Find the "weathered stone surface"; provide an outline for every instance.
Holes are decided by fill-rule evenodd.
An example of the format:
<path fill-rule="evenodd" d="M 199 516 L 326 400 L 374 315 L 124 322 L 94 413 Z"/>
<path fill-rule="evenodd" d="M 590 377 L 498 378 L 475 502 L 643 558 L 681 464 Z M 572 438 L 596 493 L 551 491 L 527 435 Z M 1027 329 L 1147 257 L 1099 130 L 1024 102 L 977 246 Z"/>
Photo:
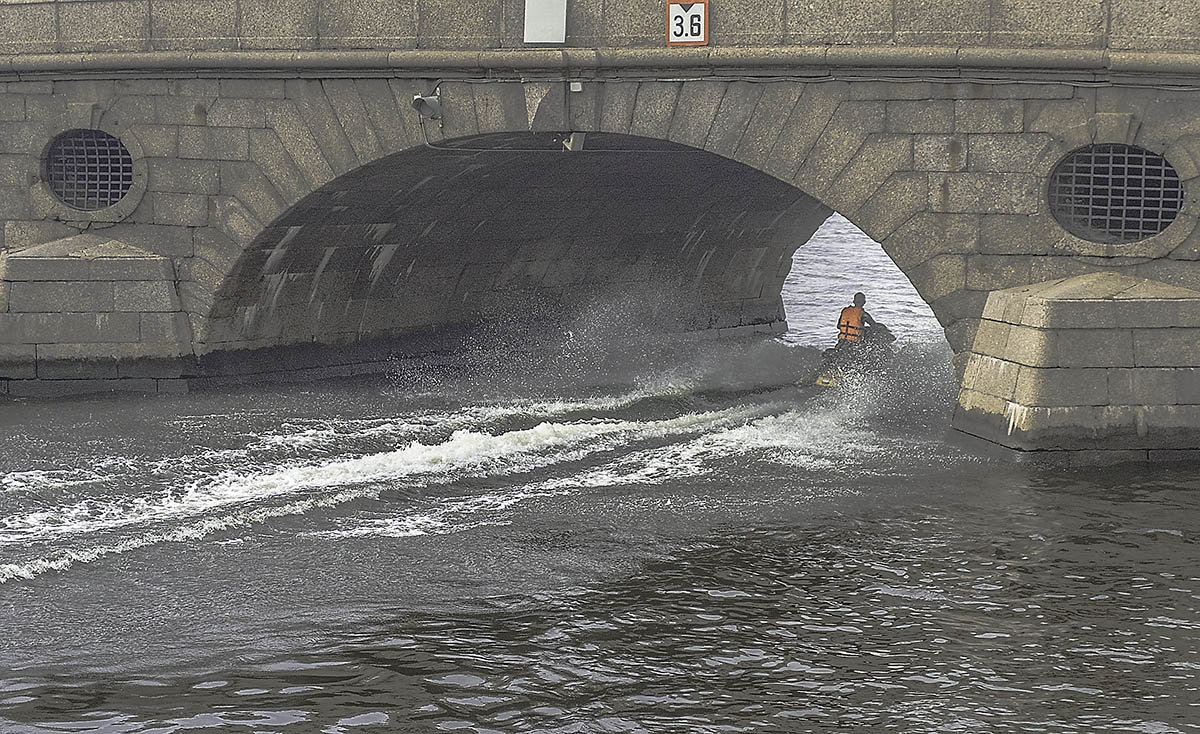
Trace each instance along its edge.
<path fill-rule="evenodd" d="M 729 83 L 712 123 L 708 136 L 704 144 L 705 149 L 726 157 L 732 157 L 747 129 L 749 122 L 763 91 L 760 85 L 740 81 Z"/>
<path fill-rule="evenodd" d="M 736 159 L 761 170 L 770 155 L 782 131 L 784 125 L 789 119 L 803 91 L 803 86 L 790 82 L 780 82 L 766 85 L 755 112 L 743 137 L 734 155 Z"/>
<path fill-rule="evenodd" d="M 36 376 L 36 346 L 31 344 L 6 344 L 4 339 L 0 339 L 0 372 L 11 379 L 28 379 Z"/>
<path fill-rule="evenodd" d="M 319 146 L 323 158 L 337 175 L 356 169 L 361 163 L 326 95 L 322 81 L 310 79 L 295 79 L 287 81 L 286 90 L 288 100 L 293 104 L 298 117 L 296 121 L 305 126 Z M 463 104 L 470 112 L 473 121 L 473 107 L 468 88 Z M 274 105 L 268 105 L 267 117 L 278 130 L 271 113 Z M 447 113 L 455 107 L 443 101 L 443 113 Z"/>
<path fill-rule="evenodd" d="M 118 120 L 128 124 L 143 124 L 156 123 L 166 125 L 207 125 L 208 110 L 211 98 L 181 94 L 163 97 L 143 98 L 121 98 L 115 103 Z M 154 117 L 146 119 L 151 112 Z"/>
<path fill-rule="evenodd" d="M 75 379 L 53 380 L 10 380 L 9 385 L 9 393 L 14 396 L 40 398 L 79 394 L 110 392 L 156 392 L 159 380 L 146 378 L 144 379 Z"/>
<path fill-rule="evenodd" d="M 849 85 L 844 82 L 807 84 L 778 137 L 763 170 L 785 181 L 793 180 L 798 169 L 831 120 L 841 102 L 847 97 Z"/>
<path fill-rule="evenodd" d="M 257 150 L 266 154 L 265 158 L 255 155 L 254 160 L 260 160 L 266 169 L 284 170 L 293 166 L 303 173 L 308 185 L 304 193 L 310 192 L 335 177 L 334 171 L 324 152 L 305 124 L 294 105 L 286 102 L 268 106 L 267 115 L 272 131 L 251 131 L 251 152 Z M 288 185 L 288 179 L 278 179 L 284 185 Z"/>
<path fill-rule="evenodd" d="M 969 145 L 968 168 L 973 171 L 1031 173 L 1039 156 L 1051 142 L 1049 134 L 979 134 L 969 136 Z"/>
<path fill-rule="evenodd" d="M 645 82 L 639 85 L 636 93 L 630 129 L 631 134 L 658 139 L 667 138 L 675 114 L 676 102 L 683 84 L 679 82 Z"/>
<path fill-rule="evenodd" d="M 12 94 L 2 94 L 0 97 L 0 121 L 15 121 L 19 122 L 25 120 L 25 99 L 22 95 Z"/>
<path fill-rule="evenodd" d="M 1195 367 L 1196 351 L 1200 342 L 1200 328 L 1173 327 L 1165 329 L 1139 329 L 1133 331 L 1133 362 L 1140 367 Z"/>
<path fill-rule="evenodd" d="M 895 6 L 895 38 L 898 43 L 920 45 L 935 45 L 952 44 L 970 46 L 982 46 L 987 44 L 991 10 L 989 0 L 964 0 L 951 4 L 933 0 L 912 0 Z"/>
<path fill-rule="evenodd" d="M 420 22 L 420 36 L 438 47 L 445 48 L 491 48 L 499 45 L 500 35 L 500 9 L 497 3 L 473 4 L 446 3 L 442 0 L 417 0 Z"/>
<path fill-rule="evenodd" d="M 929 206 L 931 211 L 954 213 L 1018 213 L 1031 214 L 1039 211 L 1041 204 L 1041 194 L 1040 180 L 1030 175 L 997 173 L 950 173 L 946 174 L 930 174 Z"/>
<path fill-rule="evenodd" d="M 682 84 L 675 113 L 668 135 L 670 140 L 702 149 L 711 129 L 717 111 L 726 92 L 727 83 L 714 81 L 690 81 Z M 606 124 L 602 124 L 602 129 L 613 129 Z M 609 115 L 605 112 L 601 117 L 607 120 Z M 605 105 L 608 101 L 608 96 L 606 92 Z M 605 85 L 606 89 L 612 85 Z"/>
<path fill-rule="evenodd" d="M 1018 256 L 974 255 L 967 258 L 967 266 L 966 287 L 970 289 L 991 291 L 1005 289 L 1030 283 L 1031 264 L 1029 256 Z"/>
<path fill-rule="evenodd" d="M 825 202 L 836 210 L 852 214 L 860 209 L 894 172 L 912 169 L 912 151 L 911 140 L 908 136 L 888 135 L 873 135 L 868 138 L 854 156 L 839 173 L 824 197 Z"/>
<path fill-rule="evenodd" d="M 958 255 L 938 255 L 922 264 L 904 271 L 918 291 L 927 302 L 932 302 L 965 288 L 966 266 L 965 257 Z"/>
<path fill-rule="evenodd" d="M 149 345 L 167 344 L 174 345 L 186 350 L 191 341 L 191 329 L 186 314 L 177 312 L 147 313 L 142 313 L 139 322 L 140 344 Z M 178 299 L 172 289 L 167 295 L 173 303 Z M 164 351 L 160 349 L 155 354 L 168 354 L 170 350 Z"/>
<path fill-rule="evenodd" d="M 401 10 L 378 0 L 355 0 L 331 4 L 308 0 L 286 3 L 275 0 L 223 0 L 201 6 L 181 0 L 157 0 L 152 4 L 127 0 L 106 0 L 88 3 L 6 3 L 0 18 L 11 31 L 0 53 L 158 49 L 457 49 L 522 47 L 522 7 L 493 0 L 470 4 L 423 0 Z M 1200 48 L 1198 23 L 1181 7 L 1148 5 L 1134 1 L 1055 3 L 1013 0 L 997 5 L 986 0 L 972 0 L 954 5 L 924 0 L 898 5 L 888 0 L 773 0 L 753 6 L 724 5 L 710 9 L 713 47 L 764 46 L 781 43 L 804 46 L 917 47 L 951 52 L 960 47 L 1079 49 L 1187 52 Z M 663 9 L 633 2 L 572 3 L 566 19 L 569 45 L 576 48 L 660 47 L 664 39 Z"/>
<path fill-rule="evenodd" d="M 1020 366 L 1012 401 L 1023 406 L 1054 407 L 1110 405 L 1108 390 L 1108 370 L 1098 368 L 1054 369 Z"/>
<path fill-rule="evenodd" d="M 854 221 L 868 236 L 878 242 L 886 241 L 905 223 L 925 210 L 927 202 L 927 183 L 925 174 L 910 172 L 899 172 L 889 176 L 862 206 L 850 213 Z"/>
<path fill-rule="evenodd" d="M 249 156 L 249 130 L 241 127 L 212 127 L 184 126 L 178 128 L 178 149 L 180 158 L 204 160 L 247 160 Z"/>
<path fill-rule="evenodd" d="M 403 120 L 404 114 L 415 118 L 416 112 L 410 108 L 406 110 L 399 109 L 386 80 L 374 79 L 363 79 L 355 82 L 359 96 L 364 104 L 381 146 L 385 152 L 390 153 L 405 149 L 421 142 L 412 138 Z"/>
<path fill-rule="evenodd" d="M 1135 0 L 1115 0 L 1112 4 L 1110 42 L 1116 48 L 1123 49 L 1183 51 L 1200 49 L 1200 21 L 1184 6 L 1175 6 L 1168 4 L 1150 4 L 1140 3 Z"/>
<path fill-rule="evenodd" d="M 143 313 L 148 312 L 167 312 L 180 310 L 179 298 L 173 283 L 168 281 L 125 281 L 113 284 L 113 301 L 112 310 Z"/>
<path fill-rule="evenodd" d="M 882 242 L 884 249 L 901 270 L 906 271 L 942 254 L 966 254 L 974 252 L 979 234 L 979 218 L 974 215 L 919 212 L 904 223 Z"/>
<path fill-rule="evenodd" d="M 564 84 L 555 82 L 535 85 L 526 83 L 525 87 L 526 95 L 526 105 L 529 116 L 529 129 L 536 132 L 552 131 L 557 132 L 564 130 L 567 124 L 566 113 L 566 88 Z M 537 93 L 532 92 L 536 87 Z"/>
<path fill-rule="evenodd" d="M 871 44 L 889 42 L 893 36 L 893 3 L 888 0 L 855 0 L 848 2 L 837 0 L 788 0 L 789 42 L 797 44 L 816 45 L 835 43 L 861 42 Z"/>
<path fill-rule="evenodd" d="M 0 5 L 0 26 L 6 29 L 6 33 L 0 36 L 0 54 L 49 53 L 57 50 L 58 41 L 57 36 L 56 5 L 48 3 L 36 4 L 8 4 Z"/>
<path fill-rule="evenodd" d="M 321 47 L 329 48 L 413 48 L 416 44 L 417 13 L 407 12 L 381 12 L 375 3 L 359 0 L 331 4 L 321 3 L 319 11 L 311 11 L 313 16 L 319 17 L 319 23 L 315 23 Z M 310 22 L 306 15 L 305 22 Z"/>
<path fill-rule="evenodd" d="M 1024 131 L 1024 102 L 1020 100 L 956 100 L 955 105 L 955 133 L 1018 133 Z"/>
<path fill-rule="evenodd" d="M 993 7 L 991 19 L 991 43 L 1002 48 L 1052 47 L 1057 48 L 1101 48 L 1105 43 L 1107 16 L 1104 2 L 1066 2 L 1048 3 L 1037 0 L 1011 0 Z"/>
<path fill-rule="evenodd" d="M 250 157 L 279 191 L 285 201 L 290 204 L 296 202 L 312 191 L 319 176 L 325 176 L 324 181 L 333 177 L 332 172 L 321 159 L 308 159 L 310 170 L 306 171 L 299 166 L 282 143 L 278 134 L 273 130 L 251 130 L 249 143 Z M 305 149 L 309 152 L 316 152 L 316 145 L 309 140 L 311 147 Z"/>
<path fill-rule="evenodd" d="M 160 192 L 155 192 L 150 195 L 152 205 L 153 221 L 159 224 L 189 227 L 207 226 L 209 219 L 209 198 L 203 195 Z"/>
<path fill-rule="evenodd" d="M 213 0 L 209 2 L 197 3 L 190 0 L 155 0 L 151 10 L 152 47 L 156 49 L 228 49 L 237 47 L 239 38 L 237 29 L 238 9 L 236 0 Z"/>
<path fill-rule="evenodd" d="M 169 279 L 173 277 L 170 261 L 124 243 L 97 234 L 81 234 L 23 250 L 7 258 L 4 277 L 12 281 L 81 281 L 92 280 L 101 281 Z"/>
<path fill-rule="evenodd" d="M 1176 371 L 1172 369 L 1104 369 L 1108 379 L 1108 399 L 1107 404 L 1122 405 L 1176 404 L 1180 400 L 1177 385 Z"/>
<path fill-rule="evenodd" d="M 282 194 L 276 189 L 273 181 L 265 175 L 258 165 L 248 162 L 229 162 L 222 165 L 221 174 L 222 194 L 231 195 L 250 211 L 259 222 L 271 222 L 286 211 L 288 203 Z"/>
<path fill-rule="evenodd" d="M 323 87 L 336 117 L 346 135 L 360 163 L 365 163 L 379 158 L 383 153 L 363 100 L 359 94 L 353 80 L 343 79 L 332 79 L 324 82 Z"/>
<path fill-rule="evenodd" d="M 474 90 L 474 109 L 480 133 L 503 131 L 529 126 L 529 112 L 526 102 L 526 97 L 523 85 L 510 83 L 478 85 Z"/>
<path fill-rule="evenodd" d="M 1020 365 L 1002 359 L 975 353 L 968 361 L 964 375 L 963 382 L 974 390 L 1006 400 L 1011 400 L 1016 389 Z"/>
<path fill-rule="evenodd" d="M 88 312 L 104 312 L 113 310 L 113 287 L 111 283 L 97 282 L 37 281 L 35 282 L 16 282 L 12 284 L 9 310 L 14 313 L 25 312 L 48 313 Z"/>
<path fill-rule="evenodd" d="M 317 17 L 317 0 L 239 0 L 240 15 L 241 47 L 251 49 L 284 48 L 309 49 L 315 47 L 318 34 Z M 325 8 L 330 17 L 337 17 L 338 12 L 351 3 L 338 3 Z"/>
<path fill-rule="evenodd" d="M 196 161 L 163 158 L 165 159 L 148 159 L 149 183 L 149 191 L 201 195 L 213 195 L 219 192 L 219 163 L 210 160 Z"/>
<path fill-rule="evenodd" d="M 882 132 L 885 126 L 885 103 L 872 101 L 849 101 L 841 104 L 801 165 L 793 180 L 798 187 L 813 194 L 821 194 L 834 181 L 838 174 L 853 157 L 870 134 Z"/>
<path fill-rule="evenodd" d="M 131 127 L 130 132 L 137 140 L 146 157 L 174 157 L 179 154 L 178 141 L 179 137 L 178 128 L 174 126 L 149 124 L 140 124 Z"/>
<path fill-rule="evenodd" d="M 149 16 L 145 3 L 140 0 L 116 0 L 97 2 L 64 2 L 58 4 L 58 50 L 70 52 L 79 51 L 143 51 L 149 49 Z"/>
<path fill-rule="evenodd" d="M 888 132 L 929 135 L 934 134 L 943 134 L 948 135 L 954 132 L 955 122 L 955 102 L 951 100 L 923 100 L 888 101 L 886 108 Z"/>
<path fill-rule="evenodd" d="M 718 45 L 743 46 L 757 46 L 772 45 L 783 41 L 786 26 L 784 21 L 786 10 L 787 0 L 766 0 L 751 6 L 736 4 L 710 5 L 711 42 Z"/>
<path fill-rule="evenodd" d="M 0 315 L 0 332 L 9 334 L 9 343 L 90 343 L 121 342 L 134 343 L 139 341 L 139 314 L 107 313 L 11 313 Z"/>
<path fill-rule="evenodd" d="M 1193 401 L 1200 398 L 1193 372 L 1200 343 L 1200 328 L 1179 325 L 1200 317 L 1200 293 L 1114 273 L 1100 273 L 993 292 L 989 298 L 968 359 L 954 419 L 957 428 L 1010 447 L 1027 450 L 1076 450 L 1106 448 L 1173 450 L 1190 446 L 1200 435 L 1200 426 L 1188 422 L 1200 415 Z M 1116 314 L 1134 304 L 1162 303 L 1170 307 L 1141 314 L 1147 318 L 1132 326 L 1118 325 Z M 997 382 L 998 362 L 1021 366 L 1011 399 Z"/>

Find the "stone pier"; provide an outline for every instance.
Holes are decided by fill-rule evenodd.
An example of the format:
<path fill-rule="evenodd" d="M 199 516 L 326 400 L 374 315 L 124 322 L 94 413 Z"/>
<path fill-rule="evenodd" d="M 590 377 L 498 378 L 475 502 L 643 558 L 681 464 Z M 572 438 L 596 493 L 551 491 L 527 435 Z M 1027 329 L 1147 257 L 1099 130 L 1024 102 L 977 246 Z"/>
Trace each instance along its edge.
<path fill-rule="evenodd" d="M 1200 292 L 1116 273 L 1098 273 L 998 291 L 989 296 L 967 360 L 954 420 L 955 428 L 1010 448 L 1038 452 L 1106 450 L 1108 458 L 1149 459 L 1200 458 L 1200 368 L 1196 367 L 1200 350 Z"/>

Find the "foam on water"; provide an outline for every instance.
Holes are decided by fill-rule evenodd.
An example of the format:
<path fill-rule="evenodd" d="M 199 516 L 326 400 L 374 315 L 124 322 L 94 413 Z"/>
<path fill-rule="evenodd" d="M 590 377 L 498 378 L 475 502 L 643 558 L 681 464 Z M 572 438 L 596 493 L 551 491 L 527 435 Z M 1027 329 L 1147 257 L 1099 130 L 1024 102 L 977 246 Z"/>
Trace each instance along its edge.
<path fill-rule="evenodd" d="M 19 545 L 61 537 L 77 540 L 87 535 L 195 518 L 232 507 L 233 511 L 166 529 L 81 549 L 74 549 L 30 561 L 0 565 L 0 583 L 16 578 L 30 578 L 41 573 L 162 542 L 196 539 L 232 527 L 376 495 L 392 481 L 413 477 L 426 484 L 435 476 L 446 478 L 466 474 L 476 477 L 523 472 L 556 463 L 576 461 L 587 455 L 632 441 L 706 430 L 748 420 L 772 408 L 756 404 L 653 421 L 594 420 L 562 423 L 544 422 L 533 427 L 496 434 L 464 430 L 455 431 L 447 440 L 429 445 L 416 441 L 394 451 L 252 473 L 232 470 L 194 480 L 178 492 L 168 489 L 154 496 L 103 500 L 87 499 L 67 505 L 4 518 L 0 523 L 0 544 Z M 316 496 L 291 501 L 280 507 L 253 507 L 254 503 L 315 491 Z M 326 496 L 319 491 L 363 484 L 363 489 Z M 478 500 L 486 506 L 492 498 Z"/>
<path fill-rule="evenodd" d="M 462 532 L 485 526 L 506 524 L 505 514 L 525 501 L 568 494 L 581 489 L 634 485 L 644 487 L 720 473 L 719 465 L 736 456 L 747 456 L 789 467 L 811 470 L 837 469 L 839 476 L 853 475 L 880 455 L 898 449 L 864 427 L 855 424 L 842 404 L 832 401 L 817 411 L 794 408 L 778 414 L 787 404 L 767 403 L 756 409 L 761 415 L 745 421 L 715 421 L 701 434 L 662 446 L 623 453 L 619 458 L 587 470 L 502 491 L 451 498 L 396 517 L 344 518 L 336 529 L 311 534 L 334 539 L 369 537 L 407 537 Z M 644 435 L 669 436 L 669 432 L 660 430 L 666 424 L 708 422 L 710 414 L 700 414 L 671 421 L 644 424 Z"/>
<path fill-rule="evenodd" d="M 32 470 L 12 472 L 0 476 L 0 492 L 24 492 L 56 489 L 100 482 L 104 480 L 104 475 L 87 469 L 62 469 L 60 470 Z"/>
<path fill-rule="evenodd" d="M 713 464 L 726 463 L 731 456 L 745 455 L 787 466 L 808 469 L 824 469 L 836 466 L 839 472 L 853 474 L 855 466 L 887 451 L 877 434 L 849 422 L 838 405 L 821 410 L 792 409 L 782 413 L 763 416 L 745 424 L 705 433 L 689 441 L 628 453 L 610 464 L 590 471 L 549 481 L 546 486 L 556 488 L 659 484 L 680 479 L 710 474 L 716 470 Z"/>

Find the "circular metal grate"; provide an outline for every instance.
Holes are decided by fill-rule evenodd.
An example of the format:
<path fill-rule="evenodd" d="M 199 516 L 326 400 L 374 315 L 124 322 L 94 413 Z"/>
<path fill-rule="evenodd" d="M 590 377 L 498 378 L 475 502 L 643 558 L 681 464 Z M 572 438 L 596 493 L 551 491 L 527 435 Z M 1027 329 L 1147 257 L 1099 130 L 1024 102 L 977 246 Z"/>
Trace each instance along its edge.
<path fill-rule="evenodd" d="M 94 211 L 114 205 L 124 197 L 133 184 L 133 162 L 130 153 L 119 139 L 103 131 L 79 129 L 66 132 L 58 136 L 51 144 L 46 159 L 47 181 L 54 194 L 65 204 L 76 209 Z"/>
<path fill-rule="evenodd" d="M 1098 243 L 1128 243 L 1148 238 L 1165 230 L 1175 219 L 1183 203 L 1183 187 L 1176 171 L 1162 156 L 1139 147 L 1121 144 L 1098 144 L 1076 150 L 1061 161 L 1052 173 L 1048 192 L 1050 209 L 1057 221 L 1068 231 L 1081 238 Z"/>

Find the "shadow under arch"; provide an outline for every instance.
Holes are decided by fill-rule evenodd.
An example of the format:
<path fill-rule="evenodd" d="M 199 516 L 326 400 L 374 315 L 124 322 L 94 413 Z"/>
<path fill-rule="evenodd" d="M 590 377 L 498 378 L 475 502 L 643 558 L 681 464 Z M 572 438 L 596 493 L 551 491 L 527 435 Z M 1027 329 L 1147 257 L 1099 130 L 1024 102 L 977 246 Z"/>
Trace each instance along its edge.
<path fill-rule="evenodd" d="M 565 151 L 562 134 L 522 132 L 478 135 L 402 150 L 342 174 L 294 204 L 252 239 L 220 286 L 198 342 L 206 352 L 308 344 L 335 345 L 406 341 L 422 345 L 475 329 L 483 322 L 570 322 L 601 311 L 610 314 L 609 327 L 656 332 L 716 330 L 779 332 L 787 327 L 780 293 L 795 252 L 834 211 L 799 189 L 757 169 L 710 152 L 662 140 L 611 133 L 588 133 L 582 150 Z"/>

